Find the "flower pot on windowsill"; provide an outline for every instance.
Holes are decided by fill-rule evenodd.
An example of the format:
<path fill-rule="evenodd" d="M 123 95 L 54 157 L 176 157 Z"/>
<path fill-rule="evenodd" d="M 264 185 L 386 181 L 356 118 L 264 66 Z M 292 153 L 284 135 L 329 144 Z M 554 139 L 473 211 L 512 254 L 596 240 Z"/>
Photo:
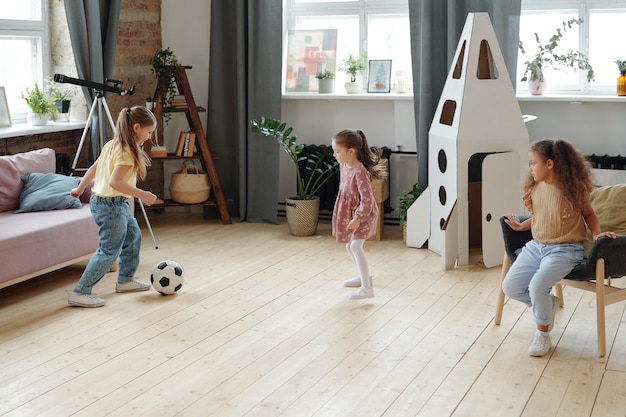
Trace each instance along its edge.
<path fill-rule="evenodd" d="M 344 84 L 344 86 L 346 93 L 351 94 L 356 94 L 360 92 L 360 84 L 356 82 L 348 82 Z"/>
<path fill-rule="evenodd" d="M 69 117 L 71 105 L 71 100 L 56 100 L 55 105 L 58 111 L 58 114 L 54 115 L 53 120 L 58 121 L 69 122 Z"/>
<path fill-rule="evenodd" d="M 334 93 L 334 85 L 335 79 L 333 78 L 329 78 L 327 79 L 319 79 L 318 82 L 318 92 L 321 93 L 325 93 L 330 94 Z"/>
<path fill-rule="evenodd" d="M 32 126 L 43 126 L 47 125 L 49 118 L 49 114 L 29 113 L 27 115 L 27 123 Z"/>
<path fill-rule="evenodd" d="M 537 79 L 533 80 L 529 79 L 528 84 L 528 88 L 529 92 L 531 95 L 540 96 L 544 93 L 547 85 L 545 81 L 541 81 Z"/>

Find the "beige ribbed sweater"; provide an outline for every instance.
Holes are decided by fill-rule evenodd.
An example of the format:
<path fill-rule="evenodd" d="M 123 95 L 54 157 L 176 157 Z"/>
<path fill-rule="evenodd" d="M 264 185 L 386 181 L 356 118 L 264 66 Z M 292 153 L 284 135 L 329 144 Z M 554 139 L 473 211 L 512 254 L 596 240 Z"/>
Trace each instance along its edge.
<path fill-rule="evenodd" d="M 533 216 L 532 219 L 531 229 L 534 240 L 540 243 L 545 244 L 580 243 L 584 242 L 586 230 L 584 218 L 580 210 L 572 210 L 570 205 L 556 185 L 543 182 L 539 182 L 530 190 L 530 199 L 525 203 L 528 209 Z"/>

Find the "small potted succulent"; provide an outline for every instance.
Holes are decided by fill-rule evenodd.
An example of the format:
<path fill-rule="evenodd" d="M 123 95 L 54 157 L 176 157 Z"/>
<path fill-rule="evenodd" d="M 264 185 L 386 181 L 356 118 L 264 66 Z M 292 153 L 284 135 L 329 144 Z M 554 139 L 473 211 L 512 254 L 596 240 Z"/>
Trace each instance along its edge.
<path fill-rule="evenodd" d="M 620 74 L 617 80 L 617 96 L 626 96 L 626 60 L 616 59 L 615 58 L 614 62 L 618 67 Z"/>
<path fill-rule="evenodd" d="M 343 61 L 344 66 L 339 69 L 350 76 L 350 81 L 344 85 L 346 92 L 351 94 L 360 92 L 360 86 L 357 82 L 357 77 L 359 73 L 367 68 L 367 56 L 363 55 L 361 56 L 357 56 L 350 54 Z"/>
<path fill-rule="evenodd" d="M 54 116 L 58 114 L 58 110 L 53 100 L 35 83 L 33 90 L 26 88 L 21 94 L 22 98 L 26 103 L 30 110 L 30 111 L 27 115 L 27 122 L 34 126 L 42 126 L 48 123 L 49 116 Z"/>
<path fill-rule="evenodd" d="M 318 79 L 318 93 L 334 93 L 334 85 L 335 73 L 328 70 L 324 70 L 324 71 L 316 73 L 315 78 Z"/>

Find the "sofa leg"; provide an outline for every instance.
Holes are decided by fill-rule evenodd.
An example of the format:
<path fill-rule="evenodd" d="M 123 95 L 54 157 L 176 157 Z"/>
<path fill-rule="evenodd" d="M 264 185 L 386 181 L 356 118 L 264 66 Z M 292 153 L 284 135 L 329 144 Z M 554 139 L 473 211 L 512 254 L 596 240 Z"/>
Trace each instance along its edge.
<path fill-rule="evenodd" d="M 502 283 L 512 264 L 511 260 L 509 258 L 505 252 L 504 256 L 501 271 L 501 276 L 498 291 L 498 296 L 494 321 L 495 325 L 500 325 L 504 306 L 505 295 L 502 289 Z"/>

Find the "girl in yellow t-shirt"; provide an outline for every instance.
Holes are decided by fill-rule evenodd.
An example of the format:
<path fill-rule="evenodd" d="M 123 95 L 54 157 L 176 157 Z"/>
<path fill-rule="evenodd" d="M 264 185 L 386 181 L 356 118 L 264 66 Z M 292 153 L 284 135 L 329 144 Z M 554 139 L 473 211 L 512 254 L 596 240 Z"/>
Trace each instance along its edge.
<path fill-rule="evenodd" d="M 151 205 L 158 199 L 153 193 L 137 188 L 137 179 L 143 179 L 151 160 L 140 146 L 151 138 L 158 124 L 151 111 L 141 106 L 122 109 L 117 120 L 115 137 L 104 145 L 98 158 L 88 170 L 77 187 L 70 191 L 73 196 L 79 197 L 93 180 L 92 195 L 89 203 L 92 215 L 99 228 L 99 245 L 78 282 L 69 297 L 69 305 L 84 307 L 99 307 L 105 305 L 105 300 L 92 294 L 92 289 L 111 268 L 116 260 L 120 260 L 116 292 L 127 292 L 144 291 L 150 289 L 150 284 L 135 280 L 135 274 L 138 268 L 142 236 L 136 220 L 131 213 L 128 198 L 133 197 L 139 199 L 146 205 Z"/>
<path fill-rule="evenodd" d="M 583 244 L 586 224 L 593 234 L 594 239 L 604 236 L 615 238 L 616 234 L 612 232 L 602 232 L 598 219 L 590 203 L 590 193 L 593 187 L 591 179 L 591 168 L 584 156 L 577 151 L 571 143 L 563 139 L 545 139 L 533 144 L 529 152 L 529 174 L 525 186 L 524 202 L 532 217 L 522 222 L 514 214 L 506 214 L 505 222 L 514 230 L 520 231 L 531 229 L 533 237 L 523 248 L 502 283 L 502 289 L 509 296 L 533 308 L 533 317 L 537 330 L 528 351 L 530 356 L 544 356 L 550 351 L 551 343 L 549 335 L 560 300 L 550 293 L 552 287 L 569 273 L 578 264 L 583 260 Z"/>

